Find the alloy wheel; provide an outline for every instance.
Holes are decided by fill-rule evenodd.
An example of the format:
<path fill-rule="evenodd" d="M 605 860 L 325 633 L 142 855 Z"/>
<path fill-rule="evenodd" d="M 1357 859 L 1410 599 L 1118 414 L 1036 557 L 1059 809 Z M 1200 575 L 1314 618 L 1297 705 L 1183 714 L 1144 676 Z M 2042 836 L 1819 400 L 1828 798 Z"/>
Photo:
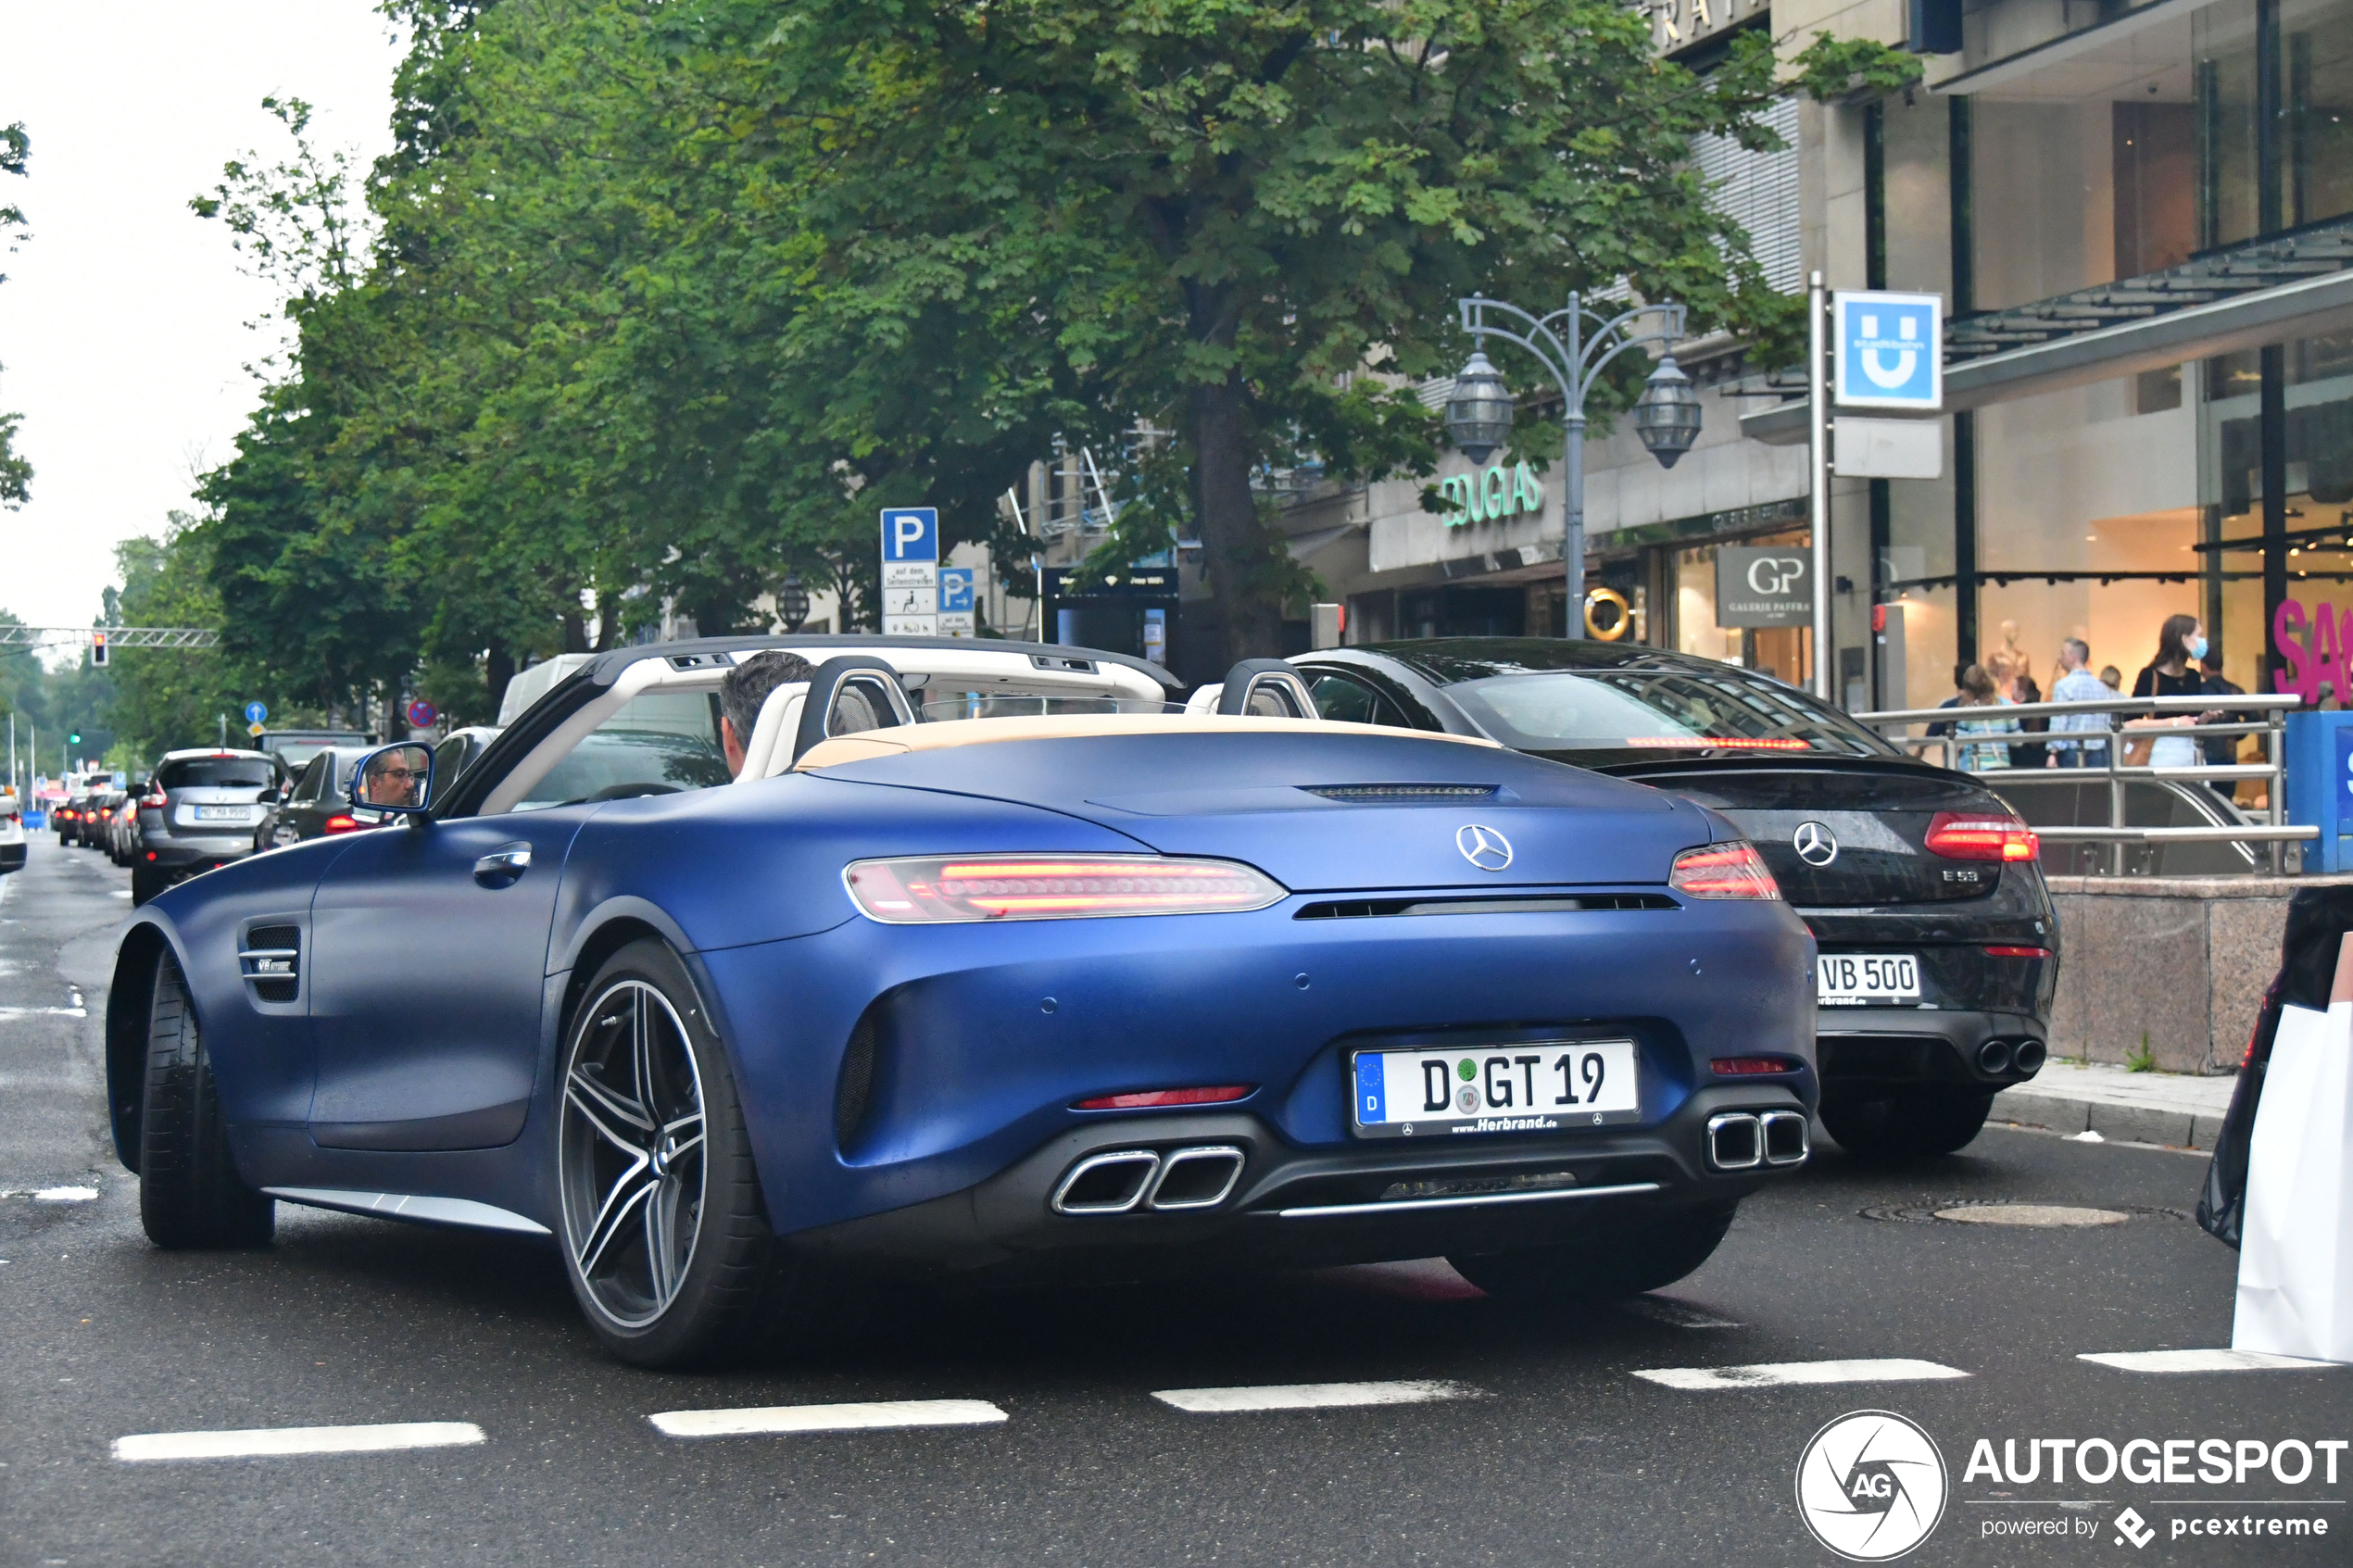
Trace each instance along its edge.
<path fill-rule="evenodd" d="M 704 1102 L 700 1077 L 684 1023 L 661 989 L 633 978 L 613 984 L 582 1012 L 566 1062 L 559 1157 L 566 1240 L 576 1273 L 597 1309 L 619 1327 L 635 1330 L 657 1321 L 676 1298 L 694 1256 L 706 1195 Z"/>

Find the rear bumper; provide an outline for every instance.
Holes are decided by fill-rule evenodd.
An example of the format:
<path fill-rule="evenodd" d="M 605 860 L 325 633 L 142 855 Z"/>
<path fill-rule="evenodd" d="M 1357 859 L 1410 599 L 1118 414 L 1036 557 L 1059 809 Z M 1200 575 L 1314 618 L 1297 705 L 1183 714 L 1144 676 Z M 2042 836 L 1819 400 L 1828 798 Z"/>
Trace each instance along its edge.
<path fill-rule="evenodd" d="M 250 854 L 254 850 L 248 829 L 247 835 L 147 835 L 139 854 L 142 861 L 157 868 L 172 871 L 208 869 Z"/>
<path fill-rule="evenodd" d="M 27 845 L 20 840 L 15 843 L 0 844 L 0 872 L 20 870 L 27 861 Z"/>
<path fill-rule="evenodd" d="M 1380 1140 L 1307 1149 L 1290 1144 L 1257 1115 L 1240 1113 L 1123 1117 L 1064 1132 L 986 1182 L 928 1201 L 786 1236 L 793 1248 L 847 1266 L 895 1273 L 943 1273 L 1000 1280 L 1157 1276 L 1220 1268 L 1328 1266 L 1570 1242 L 1598 1221 L 1725 1205 L 1804 1165 L 1802 1159 L 1730 1173 L 1711 1168 L 1702 1153 L 1708 1120 L 1724 1112 L 1806 1111 L 1790 1085 L 1719 1084 L 1694 1092 L 1671 1116 L 1654 1126 L 1483 1140 Z M 1149 1150 L 1164 1155 L 1181 1148 L 1238 1149 L 1242 1168 L 1230 1191 L 1213 1206 L 1159 1212 L 1140 1203 L 1125 1213 L 1057 1214 L 1051 1199 L 1078 1162 L 1112 1151 Z"/>
<path fill-rule="evenodd" d="M 1893 1089 L 1929 1088 L 1989 1094 L 2028 1080 L 2038 1071 L 2047 1046 L 2047 1020 L 2028 1012 L 1879 1008 L 1821 1009 L 1816 1042 L 1824 1098 L 1870 1098 Z M 1984 1058 L 1989 1045 L 2007 1045 L 2007 1062 L 1997 1071 L 1989 1071 Z M 2018 1066 L 2020 1049 L 2032 1041 L 2031 1068 Z"/>

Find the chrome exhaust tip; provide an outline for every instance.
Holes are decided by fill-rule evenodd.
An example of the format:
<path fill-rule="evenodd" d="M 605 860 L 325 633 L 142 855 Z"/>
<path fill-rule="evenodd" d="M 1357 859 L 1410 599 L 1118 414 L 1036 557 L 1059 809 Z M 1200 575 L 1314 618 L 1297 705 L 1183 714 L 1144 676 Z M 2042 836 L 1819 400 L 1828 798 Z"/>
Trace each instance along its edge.
<path fill-rule="evenodd" d="M 2012 1062 L 2015 1070 L 2029 1076 L 2037 1073 L 2047 1059 L 2047 1048 L 2044 1041 L 2030 1038 L 2020 1042 L 2013 1054 Z"/>
<path fill-rule="evenodd" d="M 1049 1203 L 1054 1213 L 1073 1216 L 1125 1213 L 1136 1208 L 1161 1168 L 1161 1157 L 1151 1149 L 1128 1149 L 1094 1154 L 1076 1162 L 1060 1182 Z"/>
<path fill-rule="evenodd" d="M 1753 1169 L 1763 1163 L 1765 1156 L 1763 1130 L 1757 1116 L 1750 1113 L 1720 1113 L 1710 1118 L 1705 1127 L 1705 1148 L 1708 1163 L 1717 1170 L 1730 1171 Z"/>
<path fill-rule="evenodd" d="M 2007 1040 L 1994 1039 L 1986 1042 L 1981 1047 L 1976 1059 L 1981 1071 L 1990 1075 L 1997 1075 L 2008 1070 L 2012 1061 L 2012 1047 Z"/>
<path fill-rule="evenodd" d="M 1790 1167 L 1804 1163 L 1810 1156 L 1810 1131 L 1808 1120 L 1803 1113 L 1788 1110 L 1774 1110 L 1760 1115 L 1765 1160 L 1768 1164 L 1777 1167 Z"/>
<path fill-rule="evenodd" d="M 1159 1173 L 1146 1199 L 1146 1206 L 1156 1211 L 1210 1209 L 1223 1203 L 1237 1185 L 1245 1162 L 1242 1151 L 1235 1146 L 1201 1146 L 1176 1148 L 1164 1158 Z"/>

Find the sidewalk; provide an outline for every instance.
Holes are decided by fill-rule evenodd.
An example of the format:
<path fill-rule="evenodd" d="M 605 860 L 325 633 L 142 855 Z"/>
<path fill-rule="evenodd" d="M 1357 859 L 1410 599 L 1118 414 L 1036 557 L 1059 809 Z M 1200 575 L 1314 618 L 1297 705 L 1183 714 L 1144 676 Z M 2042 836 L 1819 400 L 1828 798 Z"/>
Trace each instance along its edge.
<path fill-rule="evenodd" d="M 1995 1098 L 1990 1120 L 2073 1134 L 2090 1130 L 2112 1140 L 2158 1144 L 2204 1150 L 2212 1148 L 2235 1085 L 2235 1075 L 2195 1076 L 2158 1073 L 2133 1073 L 2110 1064 L 2077 1064 L 2054 1058 L 2033 1080 L 2003 1092 Z"/>

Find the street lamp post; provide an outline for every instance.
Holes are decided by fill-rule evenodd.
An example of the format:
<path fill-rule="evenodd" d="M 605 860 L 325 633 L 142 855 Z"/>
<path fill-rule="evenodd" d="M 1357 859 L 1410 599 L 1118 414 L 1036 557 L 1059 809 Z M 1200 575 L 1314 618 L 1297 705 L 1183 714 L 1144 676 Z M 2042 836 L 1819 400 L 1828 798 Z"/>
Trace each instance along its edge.
<path fill-rule="evenodd" d="M 1483 339 L 1491 335 L 1528 349 L 1553 376 L 1565 397 L 1564 528 L 1563 552 L 1567 593 L 1567 635 L 1576 636 L 1585 630 L 1583 453 L 1586 396 L 1606 366 L 1626 349 L 1653 343 L 1660 346 L 1659 361 L 1632 413 L 1636 432 L 1663 467 L 1670 468 L 1696 439 L 1703 417 L 1696 392 L 1667 350 L 1685 334 L 1686 307 L 1673 302 L 1636 307 L 1606 320 L 1571 293 L 1565 307 L 1541 319 L 1511 304 L 1475 295 L 1458 301 L 1463 326 L 1474 338 L 1474 349 L 1446 406 L 1445 422 L 1455 445 L 1477 465 L 1510 438 L 1514 403 L 1502 377 L 1483 354 Z M 1661 318 L 1657 327 L 1638 332 L 1633 326 L 1644 315 Z"/>

